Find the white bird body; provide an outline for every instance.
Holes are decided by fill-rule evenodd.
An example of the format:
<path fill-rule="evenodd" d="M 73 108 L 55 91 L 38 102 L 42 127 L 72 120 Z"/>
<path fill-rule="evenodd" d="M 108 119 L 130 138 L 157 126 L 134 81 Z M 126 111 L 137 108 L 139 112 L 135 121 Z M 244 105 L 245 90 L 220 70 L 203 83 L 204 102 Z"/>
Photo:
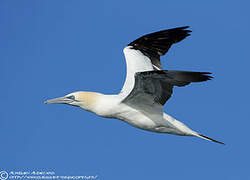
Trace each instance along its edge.
<path fill-rule="evenodd" d="M 144 129 L 147 130 L 152 130 L 157 126 L 153 119 L 150 118 L 146 116 L 142 113 L 136 109 L 129 106 L 121 102 L 122 100 L 121 96 L 117 95 L 102 95 L 98 100 L 98 105 L 91 110 L 90 111 L 100 116 L 111 118 L 114 118 L 122 120 L 138 128 Z"/>
<path fill-rule="evenodd" d="M 113 118 L 121 120 L 126 122 L 129 124 L 138 128 L 154 132 L 167 133 L 181 135 L 188 135 L 190 136 L 197 135 L 197 133 L 193 131 L 186 126 L 169 115 L 165 113 L 161 112 L 153 111 L 153 108 L 149 108 L 147 112 L 144 108 L 143 113 L 139 110 L 131 107 L 123 103 L 122 102 L 123 98 L 123 94 L 113 95 L 105 95 L 100 93 L 88 92 L 75 92 L 76 99 L 82 99 L 82 102 L 86 102 L 77 105 L 85 110 L 89 111 L 96 114 L 96 115 L 108 118 Z M 73 94 L 68 94 L 71 95 Z"/>
<path fill-rule="evenodd" d="M 143 36 L 137 39 L 124 48 L 124 52 L 127 68 L 127 73 L 124 85 L 120 93 L 116 95 L 105 95 L 100 93 L 81 91 L 75 92 L 62 97 L 46 101 L 45 103 L 61 103 L 68 104 L 80 107 L 85 110 L 92 112 L 102 117 L 118 119 L 124 121 L 133 126 L 141 129 L 154 132 L 165 133 L 188 136 L 196 136 L 208 140 L 224 144 L 192 130 L 182 123 L 164 112 L 163 107 L 165 103 L 171 96 L 174 86 L 184 86 L 193 82 L 199 82 L 209 80 L 213 77 L 207 75 L 207 72 L 170 71 L 161 69 L 160 56 L 164 55 L 173 44 L 179 42 L 189 35 L 190 30 L 184 30 L 188 27 L 181 27 L 172 29 L 161 31 Z"/>

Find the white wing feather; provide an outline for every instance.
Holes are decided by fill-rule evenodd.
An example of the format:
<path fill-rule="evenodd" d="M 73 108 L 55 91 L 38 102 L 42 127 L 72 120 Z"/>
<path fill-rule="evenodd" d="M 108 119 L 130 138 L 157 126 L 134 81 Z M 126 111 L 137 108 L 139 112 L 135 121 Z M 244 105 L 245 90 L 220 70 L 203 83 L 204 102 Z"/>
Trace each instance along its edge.
<path fill-rule="evenodd" d="M 131 46 L 126 46 L 123 51 L 125 56 L 126 62 L 127 73 L 125 82 L 121 91 L 120 95 L 125 98 L 132 90 L 134 86 L 135 78 L 135 73 L 139 72 L 150 71 L 154 70 L 153 65 L 151 62 L 151 60 L 140 51 L 138 50 L 131 49 Z"/>

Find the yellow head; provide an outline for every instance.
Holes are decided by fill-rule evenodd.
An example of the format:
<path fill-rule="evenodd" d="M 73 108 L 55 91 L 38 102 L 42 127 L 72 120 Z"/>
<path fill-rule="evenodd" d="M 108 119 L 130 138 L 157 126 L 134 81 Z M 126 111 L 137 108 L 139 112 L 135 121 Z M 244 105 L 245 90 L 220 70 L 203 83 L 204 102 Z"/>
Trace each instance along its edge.
<path fill-rule="evenodd" d="M 78 106 L 82 108 L 83 109 L 87 110 L 91 110 L 96 103 L 98 99 L 101 95 L 100 93 L 91 92 L 83 91 L 77 91 L 79 92 L 74 92 L 67 95 L 66 96 L 53 99 L 52 99 L 45 101 L 45 104 L 51 104 L 55 103 L 60 104 L 67 104 L 75 106 Z"/>

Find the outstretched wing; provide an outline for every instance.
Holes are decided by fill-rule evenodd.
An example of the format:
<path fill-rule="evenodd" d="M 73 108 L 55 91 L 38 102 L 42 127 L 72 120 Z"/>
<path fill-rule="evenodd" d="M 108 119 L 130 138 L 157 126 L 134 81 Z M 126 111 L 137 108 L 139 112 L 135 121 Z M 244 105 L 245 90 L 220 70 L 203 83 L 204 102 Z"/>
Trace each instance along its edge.
<path fill-rule="evenodd" d="M 125 82 L 123 87 L 121 91 L 121 96 L 125 97 L 131 92 L 134 86 L 134 81 L 135 81 L 134 77 L 137 72 L 149 71 L 156 70 L 160 70 L 162 69 L 160 61 L 160 56 L 164 55 L 168 51 L 172 44 L 176 43 L 182 40 L 189 35 L 190 30 L 185 30 L 189 27 L 188 26 L 180 27 L 161 31 L 145 35 L 128 44 L 124 49 L 124 53 L 126 60 L 127 70 L 127 74 Z"/>
<path fill-rule="evenodd" d="M 191 31 L 186 29 L 190 26 L 183 26 L 185 27 L 180 27 L 161 31 L 145 35 L 128 44 L 128 46 L 132 46 L 132 49 L 138 50 L 142 52 L 143 54 L 151 59 L 153 66 L 154 64 L 154 69 L 159 70 L 163 69 L 162 68 L 160 61 L 160 56 L 161 56 L 165 55 L 168 51 L 172 44 L 179 42 L 189 36 Z"/>
<path fill-rule="evenodd" d="M 184 86 L 189 84 L 192 82 L 200 82 L 209 80 L 213 77 L 207 75 L 212 73 L 204 72 L 200 72 L 178 71 L 169 71 L 166 70 L 162 71 L 152 71 L 142 72 L 136 73 L 135 78 L 135 84 L 133 89 L 129 95 L 123 100 L 123 103 L 130 105 L 136 106 L 140 107 L 140 104 L 145 104 L 148 106 L 160 105 L 163 106 L 167 100 L 171 97 L 173 90 L 173 86 Z"/>

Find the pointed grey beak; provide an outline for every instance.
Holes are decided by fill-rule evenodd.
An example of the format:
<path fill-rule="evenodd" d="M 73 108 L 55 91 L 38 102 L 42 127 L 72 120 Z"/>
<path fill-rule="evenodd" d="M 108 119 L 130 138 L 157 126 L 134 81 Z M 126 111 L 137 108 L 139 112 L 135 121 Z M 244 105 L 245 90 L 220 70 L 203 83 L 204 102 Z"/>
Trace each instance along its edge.
<path fill-rule="evenodd" d="M 60 98 L 51 99 L 44 102 L 46 104 L 51 104 L 55 103 L 60 104 L 68 104 L 74 101 L 74 100 L 71 99 L 67 97 L 58 97 Z"/>

